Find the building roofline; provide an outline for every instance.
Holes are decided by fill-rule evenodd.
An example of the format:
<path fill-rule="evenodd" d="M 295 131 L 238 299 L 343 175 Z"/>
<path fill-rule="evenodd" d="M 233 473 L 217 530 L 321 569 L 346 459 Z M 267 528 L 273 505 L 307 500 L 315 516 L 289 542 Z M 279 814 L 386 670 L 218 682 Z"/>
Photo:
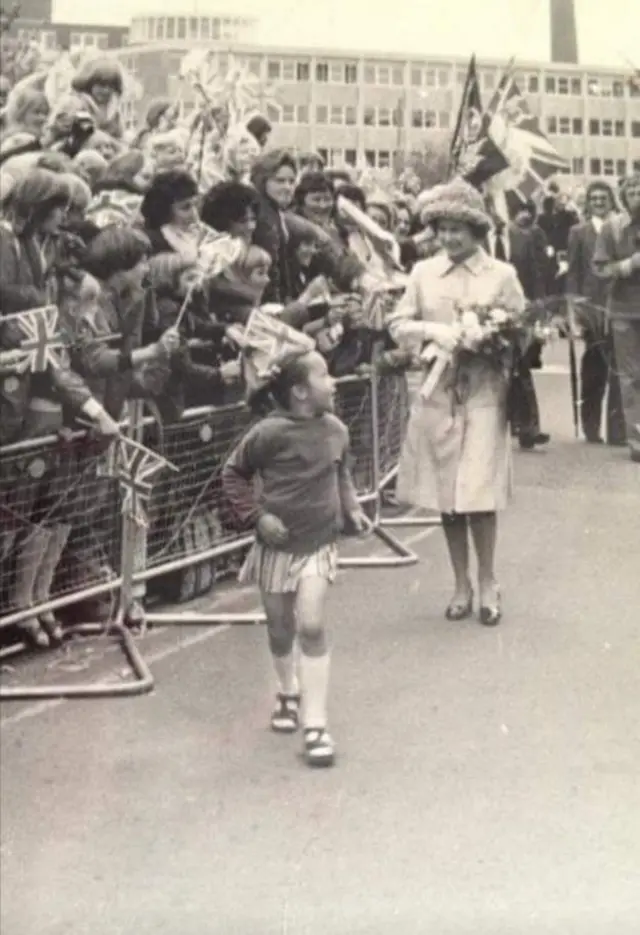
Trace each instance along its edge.
<path fill-rule="evenodd" d="M 427 62 L 434 65 L 466 65 L 469 60 L 467 56 L 439 54 L 418 55 L 398 52 L 308 47 L 293 47 L 224 40 L 210 40 L 198 42 L 202 45 L 209 44 L 218 51 L 239 54 L 256 54 L 289 57 L 297 56 L 322 58 L 368 60 L 423 64 Z M 582 64 L 572 64 L 538 60 L 515 60 L 515 70 L 541 70 L 577 74 L 586 72 L 619 77 L 624 77 L 626 70 L 622 67 Z M 163 49 L 188 51 L 194 44 L 192 40 L 160 40 L 144 43 L 130 43 L 118 50 L 110 50 L 112 54 L 119 52 L 145 52 Z M 508 60 L 495 58 L 477 58 L 478 67 L 505 67 Z"/>

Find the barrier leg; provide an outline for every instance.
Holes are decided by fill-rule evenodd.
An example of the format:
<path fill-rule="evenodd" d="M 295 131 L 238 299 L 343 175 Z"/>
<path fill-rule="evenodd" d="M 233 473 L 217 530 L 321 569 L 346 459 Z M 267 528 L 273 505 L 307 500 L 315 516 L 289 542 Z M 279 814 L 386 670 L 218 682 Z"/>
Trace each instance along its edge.
<path fill-rule="evenodd" d="M 154 679 L 132 635 L 123 622 L 132 600 L 133 578 L 133 556 L 135 545 L 135 523 L 131 517 L 124 516 L 122 551 L 122 581 L 119 596 L 119 605 L 116 620 L 106 624 L 85 624 L 74 627 L 66 632 L 70 635 L 97 636 L 114 636 L 118 643 L 128 664 L 134 675 L 134 679 L 124 682 L 109 680 L 103 682 L 68 684 L 31 685 L 11 687 L 0 687 L 0 701 L 13 701 L 133 697 L 151 692 L 154 686 Z"/>
<path fill-rule="evenodd" d="M 372 534 L 386 546 L 389 551 L 389 555 L 348 557 L 341 558 L 339 563 L 341 568 L 391 568 L 404 567 L 416 564 L 419 560 L 416 553 L 385 528 L 385 524 L 381 514 L 380 451 L 379 406 L 379 393 L 377 369 L 374 365 L 370 383 L 371 395 L 372 455 L 372 481 L 373 493 L 362 498 L 360 502 L 371 502 L 374 506 L 374 516 L 372 524 Z M 374 361 L 379 351 L 374 351 Z"/>

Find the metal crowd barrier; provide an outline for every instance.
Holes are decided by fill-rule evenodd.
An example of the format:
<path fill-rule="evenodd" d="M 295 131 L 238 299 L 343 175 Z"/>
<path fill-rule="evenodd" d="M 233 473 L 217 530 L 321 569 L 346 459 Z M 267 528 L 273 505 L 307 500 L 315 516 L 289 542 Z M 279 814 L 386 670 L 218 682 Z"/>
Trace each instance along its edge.
<path fill-rule="evenodd" d="M 174 605 L 208 593 L 218 580 L 236 572 L 253 540 L 252 533 L 235 529 L 222 495 L 221 470 L 227 456 L 250 425 L 252 416 L 243 405 L 188 409 L 177 423 L 162 426 L 143 416 L 139 406 L 128 431 L 131 437 L 158 451 L 180 470 L 177 474 L 166 472 L 155 482 L 149 503 L 146 529 L 140 529 L 121 513 L 122 495 L 118 482 L 99 474 L 104 453 L 80 434 L 63 443 L 56 437 L 21 442 L 0 450 L 0 630 L 48 612 L 82 607 L 83 621 L 71 623 L 65 633 L 110 635 L 117 639 L 136 678 L 120 684 L 61 685 L 0 688 L 0 700 L 69 697 L 98 697 L 140 694 L 152 690 L 153 679 L 126 625 L 127 612 L 135 596 L 145 590 L 157 602 Z M 398 523 L 381 518 L 381 494 L 396 468 L 408 412 L 407 382 L 404 374 L 378 375 L 374 369 L 370 376 L 349 376 L 338 381 L 337 411 L 350 429 L 354 479 L 360 500 L 370 516 L 373 534 L 388 548 L 388 555 L 341 558 L 342 568 L 393 568 L 417 563 L 417 555 L 395 537 L 389 527 Z M 260 609 L 245 614 L 150 611 L 146 612 L 146 622 L 174 626 L 260 623 L 265 619 Z M 103 603 L 101 622 L 85 623 L 99 598 Z"/>

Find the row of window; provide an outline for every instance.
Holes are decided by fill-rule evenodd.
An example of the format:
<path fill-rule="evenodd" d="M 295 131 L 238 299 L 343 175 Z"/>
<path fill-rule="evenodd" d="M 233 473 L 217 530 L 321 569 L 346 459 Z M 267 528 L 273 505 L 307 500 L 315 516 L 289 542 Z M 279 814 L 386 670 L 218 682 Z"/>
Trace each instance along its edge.
<path fill-rule="evenodd" d="M 69 42 L 72 49 L 86 48 L 91 49 L 105 50 L 109 47 L 108 34 L 103 32 L 78 32 L 74 31 L 70 33 Z M 58 36 L 55 30 L 26 29 L 22 28 L 17 31 L 17 35 L 20 40 L 37 42 L 44 51 L 55 51 L 59 45 Z"/>
<path fill-rule="evenodd" d="M 250 20 L 240 18 L 202 17 L 193 16 L 189 17 L 156 17 L 133 20 L 129 38 L 133 42 L 144 42 L 150 40 L 179 39 L 198 40 L 215 40 L 236 39 L 252 25 Z"/>
<path fill-rule="evenodd" d="M 635 173 L 640 172 L 640 159 L 634 160 L 628 165 L 625 159 L 615 159 L 608 158 L 604 159 L 596 158 L 591 158 L 588 163 L 589 167 L 589 174 L 592 176 L 601 176 L 622 178 L 626 176 L 628 171 Z M 574 175 L 584 175 L 586 162 L 584 158 L 580 157 L 573 157 L 571 169 Z"/>
<path fill-rule="evenodd" d="M 601 119 L 593 118 L 588 121 L 588 135 L 596 136 L 624 138 L 628 135 L 634 138 L 640 138 L 640 121 L 630 121 L 628 128 L 624 120 Z M 585 121 L 581 118 L 574 118 L 550 116 L 547 120 L 547 130 L 550 135 L 567 135 L 580 136 L 584 135 Z"/>
<path fill-rule="evenodd" d="M 358 125 L 356 106 L 328 105 L 317 105 L 315 109 L 315 124 L 320 125 L 343 126 L 354 127 Z M 404 123 L 402 111 L 388 108 L 366 108 L 364 112 L 364 127 L 401 128 Z M 286 124 L 308 125 L 310 121 L 310 109 L 308 105 L 283 105 L 279 108 L 268 107 L 269 120 Z M 451 117 L 450 112 L 420 111 L 412 111 L 411 126 L 417 129 L 426 129 L 430 128 L 449 129 Z"/>

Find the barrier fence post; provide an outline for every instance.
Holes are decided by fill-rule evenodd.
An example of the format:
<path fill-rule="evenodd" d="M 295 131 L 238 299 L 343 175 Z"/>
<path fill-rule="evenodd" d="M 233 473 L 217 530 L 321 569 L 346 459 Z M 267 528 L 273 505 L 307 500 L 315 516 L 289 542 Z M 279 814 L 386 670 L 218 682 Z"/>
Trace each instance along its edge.
<path fill-rule="evenodd" d="M 87 590 L 88 595 L 92 591 L 116 590 L 120 599 L 116 618 L 103 623 L 86 623 L 72 626 L 65 631 L 65 636 L 113 636 L 135 678 L 127 681 L 109 680 L 98 682 L 58 683 L 12 686 L 0 685 L 0 701 L 18 701 L 131 697 L 148 693 L 153 689 L 154 683 L 153 677 L 133 637 L 124 624 L 124 611 L 130 598 L 133 572 L 133 539 L 125 517 L 121 540 L 120 566 L 121 574 L 107 586 Z M 22 609 L 0 619 L 0 626 L 16 623 L 70 602 L 64 599 L 48 601 L 38 606 Z M 89 470 L 96 472 L 97 459 L 93 459 Z M 83 599 L 82 591 L 76 598 Z M 77 440 L 85 438 L 79 435 Z"/>

